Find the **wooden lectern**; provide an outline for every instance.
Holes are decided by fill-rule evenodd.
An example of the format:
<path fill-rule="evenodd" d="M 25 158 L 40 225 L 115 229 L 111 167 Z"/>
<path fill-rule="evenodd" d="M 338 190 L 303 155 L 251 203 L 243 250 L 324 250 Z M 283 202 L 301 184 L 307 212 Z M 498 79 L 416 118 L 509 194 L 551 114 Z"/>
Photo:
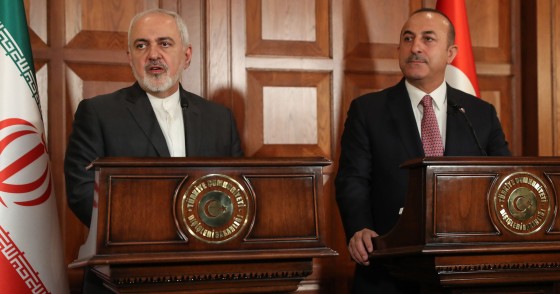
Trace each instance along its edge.
<path fill-rule="evenodd" d="M 442 157 L 421 159 L 408 162 L 403 166 L 410 170 L 409 192 L 399 221 L 389 233 L 374 239 L 375 250 L 371 257 L 387 265 L 392 273 L 403 280 L 420 282 L 425 293 L 560 293 L 560 218 L 558 214 L 558 199 L 560 191 L 560 158 L 520 157 L 489 157 L 465 158 Z"/>
<path fill-rule="evenodd" d="M 105 158 L 95 161 L 97 191 L 89 237 L 80 250 L 80 257 L 69 267 L 87 267 L 104 280 L 106 287 L 118 293 L 144 292 L 149 293 L 171 292 L 192 293 L 251 293 L 296 291 L 301 280 L 312 273 L 312 258 L 335 256 L 336 252 L 324 244 L 325 220 L 322 168 L 331 162 L 322 158 L 150 158 Z"/>

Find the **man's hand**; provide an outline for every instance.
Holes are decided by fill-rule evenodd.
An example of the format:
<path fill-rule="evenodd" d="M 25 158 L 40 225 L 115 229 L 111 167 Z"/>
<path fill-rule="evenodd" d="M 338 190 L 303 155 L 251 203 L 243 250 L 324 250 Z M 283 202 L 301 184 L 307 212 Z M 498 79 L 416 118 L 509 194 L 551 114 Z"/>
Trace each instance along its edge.
<path fill-rule="evenodd" d="M 362 265 L 368 266 L 370 264 L 369 259 L 369 253 L 373 252 L 374 248 L 373 247 L 372 238 L 378 236 L 377 232 L 367 229 L 363 229 L 360 231 L 356 232 L 350 240 L 348 244 L 349 253 L 353 260 Z"/>

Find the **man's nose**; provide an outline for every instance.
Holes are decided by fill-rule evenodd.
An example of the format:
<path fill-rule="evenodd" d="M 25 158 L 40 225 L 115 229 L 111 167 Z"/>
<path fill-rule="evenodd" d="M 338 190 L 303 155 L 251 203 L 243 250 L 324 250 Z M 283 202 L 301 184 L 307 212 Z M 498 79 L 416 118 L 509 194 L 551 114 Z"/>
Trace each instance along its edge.
<path fill-rule="evenodd" d="M 417 38 L 415 38 L 412 42 L 411 51 L 414 53 L 420 53 L 422 51 L 422 47 L 421 40 Z"/>
<path fill-rule="evenodd" d="M 161 57 L 161 53 L 159 47 L 155 45 L 153 45 L 149 47 L 148 53 L 148 57 L 151 59 L 159 59 Z"/>

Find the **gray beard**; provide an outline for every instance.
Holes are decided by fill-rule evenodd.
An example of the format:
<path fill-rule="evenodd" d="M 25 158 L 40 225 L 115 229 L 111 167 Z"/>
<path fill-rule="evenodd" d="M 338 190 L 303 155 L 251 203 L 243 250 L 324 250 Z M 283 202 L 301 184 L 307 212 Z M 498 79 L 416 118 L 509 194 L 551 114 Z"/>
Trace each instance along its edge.
<path fill-rule="evenodd" d="M 132 69 L 133 73 L 136 79 L 142 86 L 144 88 L 151 92 L 156 93 L 164 92 L 168 90 L 176 83 L 180 80 L 182 74 L 182 70 L 177 72 L 176 76 L 170 76 L 166 73 L 158 75 L 154 75 L 146 74 L 142 80 L 134 68 Z"/>
<path fill-rule="evenodd" d="M 157 93 L 158 92 L 164 92 L 171 88 L 171 87 L 174 83 L 173 79 L 167 75 L 151 76 L 146 75 L 148 76 L 145 76 L 142 82 L 145 88 L 146 88 L 151 92 Z"/>

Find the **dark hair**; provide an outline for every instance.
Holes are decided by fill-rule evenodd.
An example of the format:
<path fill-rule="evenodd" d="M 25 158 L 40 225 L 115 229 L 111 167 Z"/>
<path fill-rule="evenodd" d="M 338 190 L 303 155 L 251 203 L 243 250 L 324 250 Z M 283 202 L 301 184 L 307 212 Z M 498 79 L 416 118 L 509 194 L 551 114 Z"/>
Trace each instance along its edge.
<path fill-rule="evenodd" d="M 449 24 L 448 39 L 448 46 L 454 45 L 455 41 L 455 29 L 453 24 L 449 18 L 442 12 L 438 10 L 433 8 L 429 8 L 425 7 L 426 8 L 422 8 L 415 11 L 410 15 L 412 15 L 425 12 L 427 13 L 429 12 L 438 14 L 442 16 L 446 19 Z"/>

